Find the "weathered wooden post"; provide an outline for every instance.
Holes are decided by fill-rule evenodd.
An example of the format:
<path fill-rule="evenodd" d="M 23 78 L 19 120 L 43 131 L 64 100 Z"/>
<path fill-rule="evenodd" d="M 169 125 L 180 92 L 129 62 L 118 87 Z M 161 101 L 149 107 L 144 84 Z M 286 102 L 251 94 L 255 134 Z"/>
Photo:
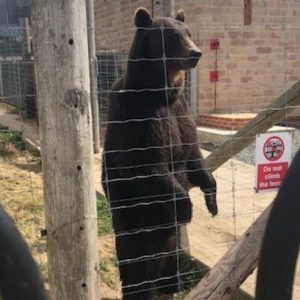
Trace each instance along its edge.
<path fill-rule="evenodd" d="M 94 11 L 94 0 L 86 0 L 87 12 L 88 36 L 88 43 L 90 66 L 90 92 L 91 96 L 90 97 L 91 101 L 93 125 L 93 129 L 94 153 L 100 153 L 100 130 L 99 111 L 99 107 L 97 89 L 97 76 L 98 64 L 96 55 L 95 34 Z"/>
<path fill-rule="evenodd" d="M 29 19 L 27 18 L 20 18 L 19 20 L 20 30 L 21 28 L 22 44 L 22 58 L 27 60 L 31 58 L 32 53 L 30 37 L 30 30 Z"/>
<path fill-rule="evenodd" d="M 89 66 L 87 36 L 86 5 L 86 0 L 32 0 L 32 18 L 39 118 L 42 154 L 48 251 L 48 262 L 51 293 L 54 300 L 92 300 L 99 299 L 97 275 L 98 271 L 97 244 L 97 227 L 92 132 L 92 123 L 89 97 L 90 96 Z"/>
<path fill-rule="evenodd" d="M 20 64 L 20 70 L 21 74 L 20 75 L 21 94 L 22 100 L 21 107 L 22 111 L 24 109 L 26 113 L 26 117 L 32 118 L 36 118 L 36 108 L 35 89 L 35 85 L 34 70 L 32 56 L 32 49 L 30 33 L 30 27 L 28 18 L 20 18 L 19 23 L 21 32 L 22 42 L 22 60 Z"/>
<path fill-rule="evenodd" d="M 160 10 L 161 16 L 168 17 L 174 17 L 174 0 L 162 0 L 164 1 L 160 1 Z"/>

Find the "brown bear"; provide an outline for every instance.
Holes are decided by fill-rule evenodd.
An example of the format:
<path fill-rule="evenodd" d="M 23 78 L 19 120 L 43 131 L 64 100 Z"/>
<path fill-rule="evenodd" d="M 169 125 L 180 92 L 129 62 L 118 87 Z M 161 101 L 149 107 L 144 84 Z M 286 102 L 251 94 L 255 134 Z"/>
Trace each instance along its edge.
<path fill-rule="evenodd" d="M 116 246 L 122 285 L 123 299 L 129 300 L 137 299 L 146 300 L 151 298 L 153 293 L 172 294 L 180 289 L 179 261 L 182 251 L 179 244 L 179 226 L 191 221 L 192 207 L 188 192 L 191 187 L 198 186 L 204 193 L 208 209 L 213 215 L 217 215 L 216 192 L 216 183 L 210 172 L 206 169 L 198 146 L 196 126 L 188 107 L 183 91 L 184 71 L 197 66 L 201 53 L 191 39 L 191 33 L 184 23 L 184 15 L 181 9 L 175 18 L 159 18 L 154 21 L 146 9 L 140 7 L 135 14 L 135 23 L 137 30 L 129 54 L 125 75 L 113 85 L 109 101 L 108 122 L 104 147 L 102 180 L 107 199 L 110 203 L 113 217 L 113 225 L 116 237 Z"/>

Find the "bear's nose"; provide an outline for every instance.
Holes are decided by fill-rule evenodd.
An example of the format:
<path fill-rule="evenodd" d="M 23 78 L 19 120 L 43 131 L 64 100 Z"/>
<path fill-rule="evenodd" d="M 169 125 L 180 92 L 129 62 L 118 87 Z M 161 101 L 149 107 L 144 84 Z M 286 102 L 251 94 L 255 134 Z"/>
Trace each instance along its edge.
<path fill-rule="evenodd" d="M 202 55 L 202 53 L 200 49 L 193 49 L 192 51 L 191 49 L 190 55 L 195 58 L 200 58 Z"/>

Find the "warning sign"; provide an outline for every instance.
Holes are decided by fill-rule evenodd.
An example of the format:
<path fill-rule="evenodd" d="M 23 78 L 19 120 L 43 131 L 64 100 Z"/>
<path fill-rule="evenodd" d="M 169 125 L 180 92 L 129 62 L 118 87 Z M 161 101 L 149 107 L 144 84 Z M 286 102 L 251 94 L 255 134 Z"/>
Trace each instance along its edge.
<path fill-rule="evenodd" d="M 258 191 L 276 190 L 278 189 L 286 173 L 290 163 L 291 157 L 291 132 L 278 132 L 276 133 L 271 133 L 261 134 L 257 135 L 256 140 L 256 178 L 255 189 Z"/>
<path fill-rule="evenodd" d="M 278 136 L 273 136 L 269 138 L 268 138 L 265 143 L 264 146 L 263 153 L 266 159 L 270 161 L 275 161 L 279 160 L 282 156 L 284 152 L 284 143 L 282 139 Z"/>

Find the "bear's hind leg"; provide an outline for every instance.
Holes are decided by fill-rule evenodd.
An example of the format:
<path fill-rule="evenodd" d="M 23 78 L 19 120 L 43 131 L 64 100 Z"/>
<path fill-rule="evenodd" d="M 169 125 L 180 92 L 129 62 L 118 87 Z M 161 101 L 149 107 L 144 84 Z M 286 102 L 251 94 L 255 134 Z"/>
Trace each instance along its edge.
<path fill-rule="evenodd" d="M 176 229 L 172 229 L 161 229 L 150 232 L 139 233 L 139 236 L 121 236 L 117 237 L 117 249 L 119 261 L 119 269 L 121 277 L 123 293 L 123 300 L 138 300 L 171 299 L 171 295 L 179 290 L 178 266 L 177 241 Z M 172 294 L 163 297 L 161 294 Z M 157 290 L 158 294 L 154 295 Z"/>
<path fill-rule="evenodd" d="M 120 278 L 122 282 L 122 288 L 123 300 L 150 300 L 152 297 L 153 284 L 151 284 L 148 279 L 149 274 L 147 260 L 143 258 L 145 251 L 148 247 L 147 243 L 143 237 L 143 236 L 132 235 L 124 236 L 120 236 L 116 235 L 116 246 L 119 265 Z"/>

